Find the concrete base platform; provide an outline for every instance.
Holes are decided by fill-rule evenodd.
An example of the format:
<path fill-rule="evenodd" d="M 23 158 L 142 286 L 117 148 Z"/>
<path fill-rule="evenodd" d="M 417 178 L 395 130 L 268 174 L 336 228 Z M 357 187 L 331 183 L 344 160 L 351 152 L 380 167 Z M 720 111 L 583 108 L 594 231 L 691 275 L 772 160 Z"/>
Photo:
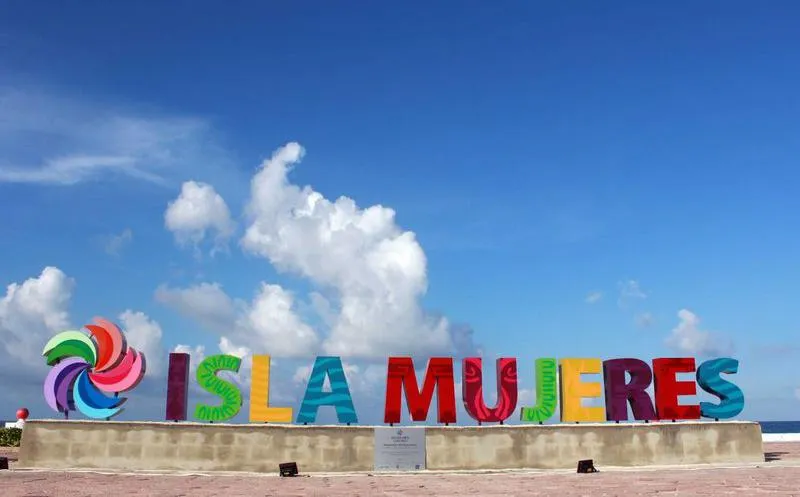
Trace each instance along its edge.
<path fill-rule="evenodd" d="M 142 422 L 33 420 L 25 424 L 17 468 L 100 469 L 127 471 L 218 471 L 277 472 L 279 462 L 296 461 L 302 473 L 373 471 L 374 455 L 373 426 L 315 426 L 256 424 L 218 424 Z M 520 425 L 469 427 L 426 427 L 426 458 L 428 470 L 561 469 L 575 468 L 579 459 L 593 459 L 598 466 L 642 466 L 765 462 L 760 424 L 752 422 L 663 422 L 665 423 Z"/>

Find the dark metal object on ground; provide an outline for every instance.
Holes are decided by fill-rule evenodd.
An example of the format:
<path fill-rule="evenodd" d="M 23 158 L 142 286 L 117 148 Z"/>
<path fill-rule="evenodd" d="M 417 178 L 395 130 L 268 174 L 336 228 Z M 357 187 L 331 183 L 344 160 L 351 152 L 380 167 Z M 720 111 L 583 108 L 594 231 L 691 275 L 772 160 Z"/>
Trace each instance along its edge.
<path fill-rule="evenodd" d="M 592 458 L 587 460 L 582 460 L 578 462 L 577 473 L 594 473 L 599 471 L 594 467 Z"/>
<path fill-rule="evenodd" d="M 298 476 L 298 467 L 296 462 L 290 462 L 286 463 L 279 463 L 279 473 L 281 477 L 294 477 Z"/>

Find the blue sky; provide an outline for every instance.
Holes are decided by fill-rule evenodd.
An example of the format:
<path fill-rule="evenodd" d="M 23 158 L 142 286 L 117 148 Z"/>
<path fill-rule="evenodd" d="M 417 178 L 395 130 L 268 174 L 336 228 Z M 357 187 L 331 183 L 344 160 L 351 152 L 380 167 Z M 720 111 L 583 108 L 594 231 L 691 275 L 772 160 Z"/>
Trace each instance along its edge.
<path fill-rule="evenodd" d="M 33 286 L 0 304 L 0 334 L 5 344 L 6 379 L 28 367 L 20 342 L 32 350 L 61 323 L 79 326 L 98 314 L 116 319 L 126 309 L 139 316 L 140 339 L 162 356 L 179 344 L 216 352 L 222 336 L 251 351 L 269 352 L 270 321 L 246 324 L 262 283 L 281 286 L 271 298 L 292 295 L 292 315 L 332 348 L 361 333 L 384 337 L 363 341 L 374 357 L 352 359 L 362 372 L 383 367 L 377 358 L 397 334 L 415 345 L 447 317 L 442 337 L 470 327 L 485 357 L 518 356 L 524 388 L 532 388 L 533 359 L 540 356 L 639 357 L 730 354 L 742 361 L 738 378 L 748 403 L 743 418 L 796 419 L 800 401 L 798 320 L 791 310 L 800 242 L 794 230 L 798 185 L 800 73 L 796 68 L 800 7 L 792 2 L 670 2 L 664 5 L 515 2 L 364 3 L 198 2 L 56 5 L 0 0 L 0 207 L 2 211 L 0 283 L 7 285 L 41 277 L 44 267 L 59 268 L 46 292 Z M 263 161 L 290 142 L 299 142 L 306 154 L 289 172 L 287 185 L 308 186 L 332 202 L 346 195 L 361 209 L 377 205 L 395 209 L 386 239 L 412 231 L 417 241 L 398 248 L 399 276 L 362 262 L 383 238 L 356 232 L 330 257 L 319 240 L 245 244 L 247 228 L 259 223 L 273 237 L 301 225 L 286 209 L 279 224 L 252 214 L 251 182 Z M 189 180 L 201 185 L 196 202 L 223 199 L 230 216 L 200 209 L 169 229 L 164 216 Z M 340 299 L 367 313 L 379 332 L 341 324 Z M 186 292 L 204 283 L 225 290 L 202 295 L 236 302 L 219 308 L 192 301 Z M 40 408 L 37 368 L 30 387 L 9 387 L 12 397 Z M 311 292 L 319 292 L 334 308 L 333 326 L 321 317 Z M 281 373 L 288 383 L 311 357 L 288 359 Z M 380 379 L 363 387 L 366 400 L 382 395 Z M 386 295 L 401 302 L 392 314 Z M 324 341 L 335 328 L 341 340 Z"/>

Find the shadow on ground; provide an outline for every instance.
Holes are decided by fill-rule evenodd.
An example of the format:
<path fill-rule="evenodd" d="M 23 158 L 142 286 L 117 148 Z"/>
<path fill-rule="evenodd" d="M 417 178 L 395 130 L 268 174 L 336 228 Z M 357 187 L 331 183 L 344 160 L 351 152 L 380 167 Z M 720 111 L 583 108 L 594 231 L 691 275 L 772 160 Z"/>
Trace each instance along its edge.
<path fill-rule="evenodd" d="M 765 461 L 768 462 L 774 461 L 778 461 L 782 460 L 782 456 L 789 454 L 789 452 L 765 452 Z"/>

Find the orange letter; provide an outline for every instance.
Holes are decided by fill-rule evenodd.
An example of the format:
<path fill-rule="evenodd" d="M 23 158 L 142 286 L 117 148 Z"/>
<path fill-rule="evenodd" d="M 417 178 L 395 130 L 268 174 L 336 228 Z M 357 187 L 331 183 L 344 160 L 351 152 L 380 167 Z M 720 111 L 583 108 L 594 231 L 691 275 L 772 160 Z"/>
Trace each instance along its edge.
<path fill-rule="evenodd" d="M 603 386 L 600 382 L 587 383 L 581 382 L 581 374 L 596 374 L 602 372 L 602 361 L 598 358 L 587 358 L 583 359 L 562 359 L 560 363 L 561 409 L 561 422 L 602 422 L 606 420 L 604 407 L 582 407 L 582 398 L 590 398 L 601 397 L 603 393 Z"/>
<path fill-rule="evenodd" d="M 250 422 L 261 422 L 292 423 L 292 407 L 269 407 L 269 391 L 270 359 L 270 355 L 254 355 L 252 359 L 252 373 L 250 399 Z"/>

